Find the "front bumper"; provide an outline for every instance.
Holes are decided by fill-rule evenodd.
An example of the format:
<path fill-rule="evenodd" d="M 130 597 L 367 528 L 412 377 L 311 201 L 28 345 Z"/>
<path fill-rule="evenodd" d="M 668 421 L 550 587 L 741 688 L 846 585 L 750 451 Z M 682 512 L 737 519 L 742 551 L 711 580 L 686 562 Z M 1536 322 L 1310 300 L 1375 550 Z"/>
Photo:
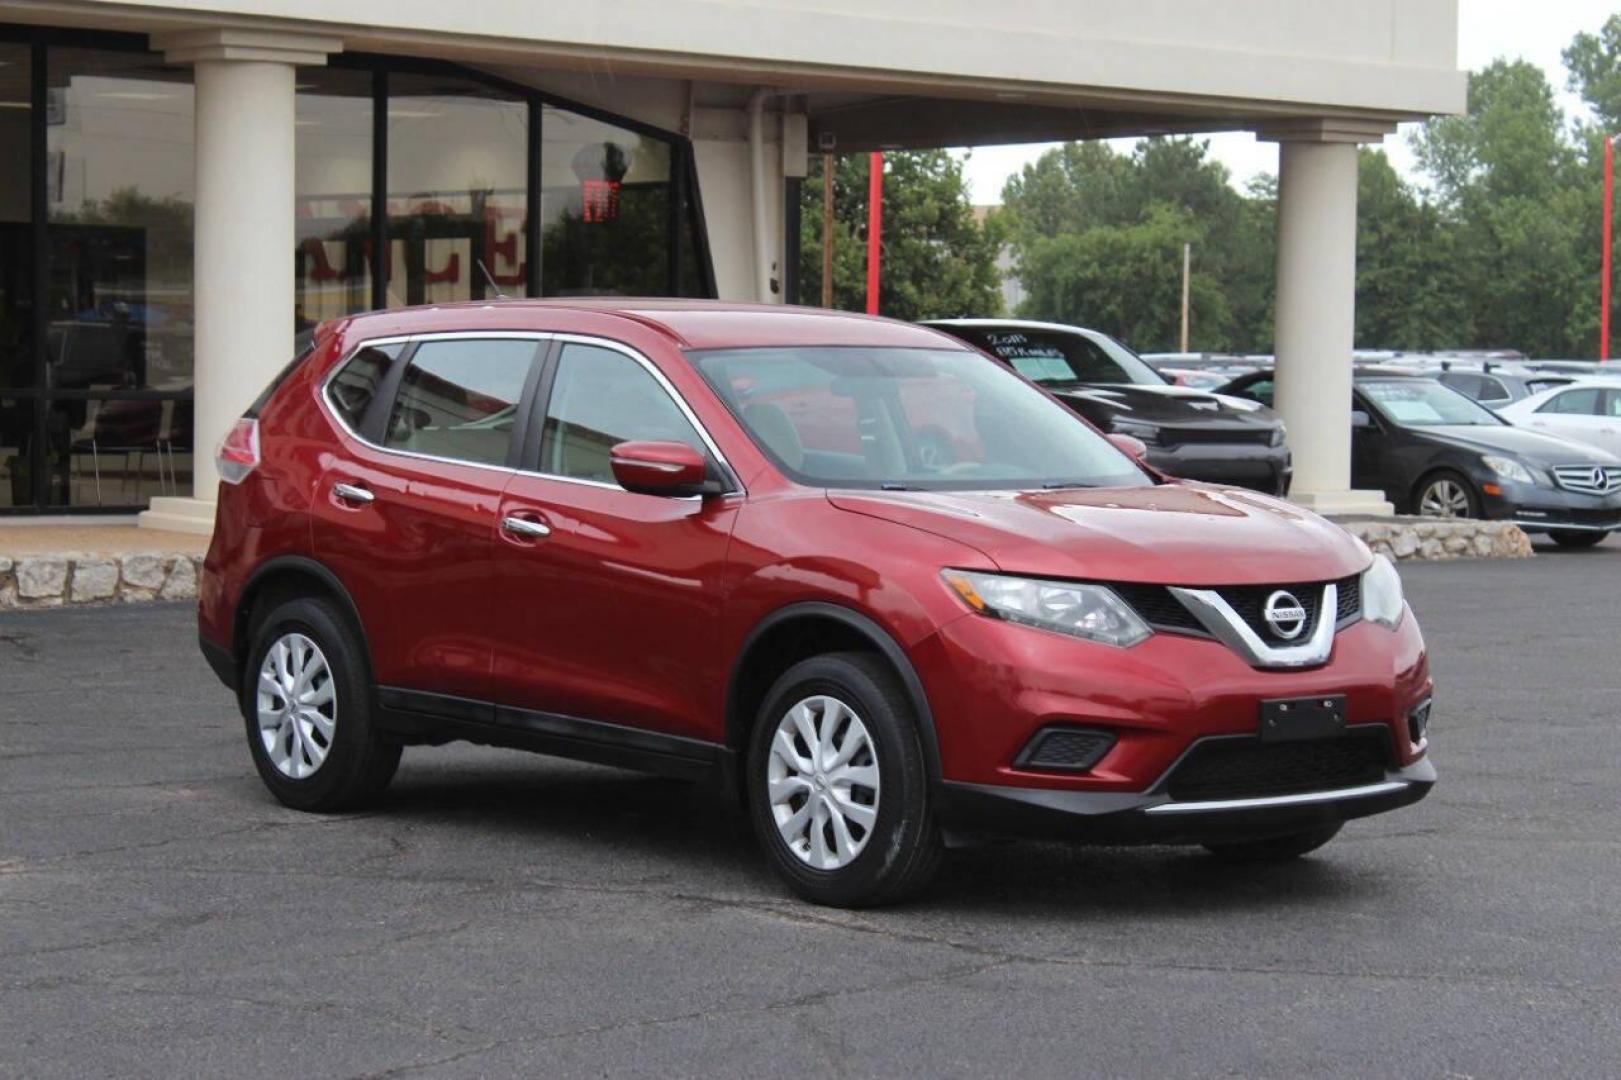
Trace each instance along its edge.
<path fill-rule="evenodd" d="M 1250 443 L 1188 443 L 1177 445 L 1148 447 L 1146 462 L 1157 470 L 1178 478 L 1242 487 L 1280 496 L 1287 494 L 1292 478 L 1291 452 L 1284 446 L 1271 447 Z"/>
<path fill-rule="evenodd" d="M 1117 844 L 1232 842 L 1290 835 L 1407 806 L 1427 796 L 1436 779 L 1436 772 L 1426 757 L 1387 772 L 1384 781 L 1348 788 L 1284 795 L 1201 801 L 1176 801 L 1159 786 L 1142 794 L 1032 788 L 948 782 L 942 786 L 939 820 L 950 833 L 1052 837 L 1081 842 Z"/>
<path fill-rule="evenodd" d="M 1621 531 L 1621 493 L 1601 496 L 1515 483 L 1506 483 L 1494 477 L 1490 482 L 1497 484 L 1502 492 L 1499 496 L 1486 495 L 1484 511 L 1487 519 L 1508 521 L 1532 532 L 1554 529 L 1578 531 Z"/>

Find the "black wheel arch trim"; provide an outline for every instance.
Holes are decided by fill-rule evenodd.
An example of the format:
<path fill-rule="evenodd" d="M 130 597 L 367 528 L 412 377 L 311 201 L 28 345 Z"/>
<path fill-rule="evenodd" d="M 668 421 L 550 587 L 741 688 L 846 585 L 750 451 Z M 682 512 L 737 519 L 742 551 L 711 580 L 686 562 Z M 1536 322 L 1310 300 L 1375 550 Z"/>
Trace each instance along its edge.
<path fill-rule="evenodd" d="M 242 631 L 247 628 L 242 623 L 244 601 L 253 595 L 268 577 L 280 573 L 298 573 L 316 578 L 336 597 L 350 626 L 359 639 L 368 683 L 374 682 L 372 674 L 375 670 L 365 626 L 350 592 L 339 577 L 327 566 L 312 558 L 301 555 L 281 555 L 268 560 L 255 568 L 244 586 L 232 613 L 233 637 L 230 653 L 239 687 L 243 679 L 243 668 L 251 644 Z"/>
<path fill-rule="evenodd" d="M 884 627 L 866 615 L 845 606 L 825 601 L 801 601 L 779 608 L 762 618 L 747 635 L 733 663 L 726 691 L 726 746 L 733 751 L 739 750 L 751 718 L 740 715 L 740 696 L 746 659 L 762 637 L 785 622 L 801 618 L 825 618 L 840 622 L 869 640 L 897 672 L 920 721 L 919 729 L 931 785 L 939 783 L 943 777 L 937 731 L 926 691 L 906 651 Z"/>

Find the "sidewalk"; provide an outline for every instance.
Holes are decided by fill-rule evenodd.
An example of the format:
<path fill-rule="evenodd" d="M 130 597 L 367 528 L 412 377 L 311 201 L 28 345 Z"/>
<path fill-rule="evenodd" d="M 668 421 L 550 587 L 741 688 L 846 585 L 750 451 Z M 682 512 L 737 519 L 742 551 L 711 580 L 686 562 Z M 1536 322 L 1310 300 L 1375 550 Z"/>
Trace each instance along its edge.
<path fill-rule="evenodd" d="M 195 599 L 197 578 L 208 537 L 138 528 L 131 524 L 0 524 L 0 609 L 57 607 L 71 604 Z"/>

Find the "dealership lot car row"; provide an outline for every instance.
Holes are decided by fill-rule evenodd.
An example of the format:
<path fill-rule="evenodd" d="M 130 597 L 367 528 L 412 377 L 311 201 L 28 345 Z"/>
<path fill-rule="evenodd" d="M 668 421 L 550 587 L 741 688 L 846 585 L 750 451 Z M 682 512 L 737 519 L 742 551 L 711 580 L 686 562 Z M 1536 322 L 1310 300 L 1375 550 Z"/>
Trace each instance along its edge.
<path fill-rule="evenodd" d="M 1265 493 L 1175 481 L 1142 463 L 1143 444 L 1123 432 L 1104 437 L 1061 402 L 946 332 L 850 315 L 685 302 L 574 301 L 455 306 L 355 316 L 326 326 L 226 437 L 217 525 L 199 590 L 202 651 L 241 704 L 251 754 L 265 785 L 288 806 L 322 811 L 361 804 L 390 782 L 404 745 L 467 739 L 700 779 L 734 793 L 748 810 L 768 859 L 792 888 L 813 901 L 854 906 L 895 900 L 924 887 L 950 838 L 984 832 L 1199 844 L 1228 859 L 1288 859 L 1327 843 L 1345 821 L 1422 799 L 1436 778 L 1427 755 L 1431 686 L 1423 642 L 1393 567 L 1334 525 Z"/>

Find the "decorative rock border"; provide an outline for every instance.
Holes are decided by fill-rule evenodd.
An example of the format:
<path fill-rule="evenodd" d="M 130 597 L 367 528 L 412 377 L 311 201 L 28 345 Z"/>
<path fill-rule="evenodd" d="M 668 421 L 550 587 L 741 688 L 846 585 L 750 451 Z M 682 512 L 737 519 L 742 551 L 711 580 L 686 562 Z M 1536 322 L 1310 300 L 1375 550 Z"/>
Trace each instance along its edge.
<path fill-rule="evenodd" d="M 1442 520 L 1414 517 L 1382 517 L 1378 518 L 1335 518 L 1336 523 L 1364 541 L 1372 550 L 1398 561 L 1415 560 L 1445 560 L 1465 558 L 1528 558 L 1534 555 L 1529 537 L 1513 523 L 1468 519 Z"/>
<path fill-rule="evenodd" d="M 186 554 L 146 553 L 121 555 L 65 553 L 48 555 L 0 556 L 0 609 L 60 607 L 64 605 L 126 603 L 159 600 L 173 601 L 195 599 L 203 557 Z"/>

